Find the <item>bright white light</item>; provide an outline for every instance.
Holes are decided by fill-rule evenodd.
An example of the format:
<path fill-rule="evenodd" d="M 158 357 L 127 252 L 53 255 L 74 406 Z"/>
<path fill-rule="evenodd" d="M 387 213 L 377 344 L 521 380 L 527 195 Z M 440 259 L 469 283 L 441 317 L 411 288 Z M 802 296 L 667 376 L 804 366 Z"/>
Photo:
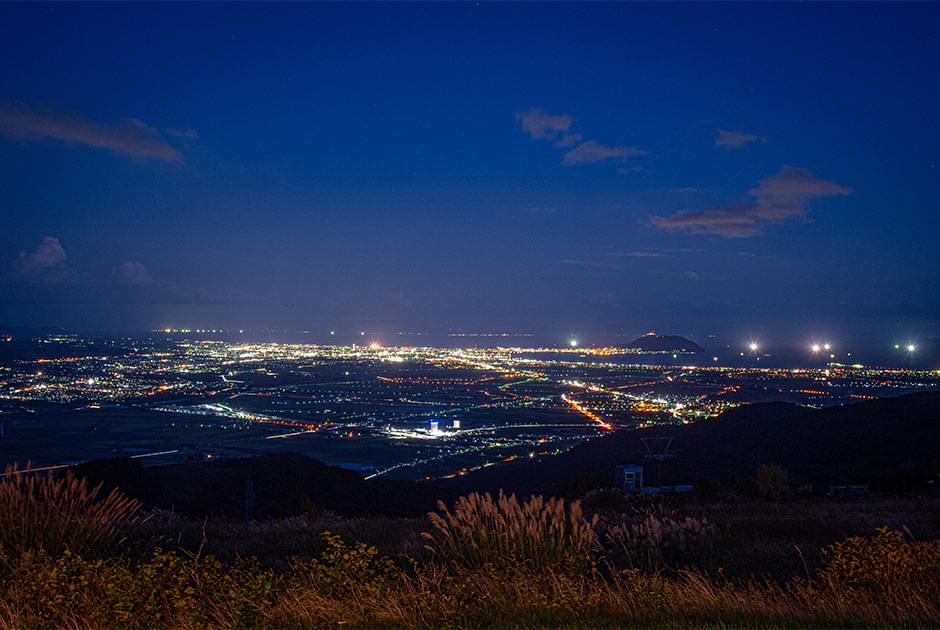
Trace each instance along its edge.
<path fill-rule="evenodd" d="M 759 348 L 759 346 L 757 342 L 750 342 L 748 346 L 751 352 L 756 352 Z"/>
<path fill-rule="evenodd" d="M 811 351 L 814 353 L 819 353 L 821 349 L 820 345 L 818 344 L 813 344 L 811 347 Z"/>
<path fill-rule="evenodd" d="M 917 348 L 915 344 L 911 343 L 906 346 L 906 350 L 910 353 L 911 353 L 915 352 Z"/>
<path fill-rule="evenodd" d="M 829 351 L 831 349 L 831 345 L 830 343 L 826 343 L 823 347 L 826 351 Z"/>
<path fill-rule="evenodd" d="M 376 350 L 381 349 L 381 345 L 377 342 L 373 341 L 373 342 L 369 344 L 369 349 L 372 350 Z"/>
<path fill-rule="evenodd" d="M 578 340 L 576 339 L 572 339 L 570 340 L 569 341 L 569 345 L 574 348 L 578 346 Z"/>

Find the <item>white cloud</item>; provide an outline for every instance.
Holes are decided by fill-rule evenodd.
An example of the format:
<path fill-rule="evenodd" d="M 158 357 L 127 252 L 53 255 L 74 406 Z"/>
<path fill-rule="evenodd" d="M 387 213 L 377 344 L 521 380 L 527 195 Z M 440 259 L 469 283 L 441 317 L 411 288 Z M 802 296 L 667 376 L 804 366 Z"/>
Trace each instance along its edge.
<path fill-rule="evenodd" d="M 767 224 L 779 224 L 792 220 L 806 219 L 812 202 L 825 197 L 844 196 L 851 193 L 851 189 L 834 182 L 816 178 L 808 169 L 783 166 L 778 173 L 760 181 L 758 186 L 748 191 L 749 199 L 724 206 L 682 211 L 665 217 L 655 216 L 651 218 L 651 224 L 662 229 L 684 231 L 692 233 L 713 234 L 728 237 L 747 237 L 761 234 Z"/>
<path fill-rule="evenodd" d="M 751 143 L 766 141 L 763 137 L 753 134 L 720 129 L 714 143 L 719 146 L 723 146 L 732 149 L 742 148 Z"/>
<path fill-rule="evenodd" d="M 524 130 L 534 139 L 553 139 L 563 137 L 570 128 L 572 123 L 571 117 L 565 114 L 554 115 L 549 114 L 538 108 L 533 108 L 527 111 L 515 114 L 515 118 L 520 121 Z"/>
<path fill-rule="evenodd" d="M 14 275 L 21 280 L 46 284 L 56 284 L 68 280 L 72 275 L 71 270 L 66 263 L 66 253 L 58 238 L 49 236 L 44 238 L 32 252 L 21 251 L 14 263 Z"/>
<path fill-rule="evenodd" d="M 533 139 L 552 141 L 555 146 L 567 150 L 564 154 L 562 164 L 566 166 L 575 166 L 594 163 L 607 160 L 623 160 L 630 157 L 647 155 L 646 151 L 634 146 L 614 146 L 606 145 L 594 140 L 583 140 L 583 135 L 570 132 L 573 121 L 572 117 L 566 114 L 550 114 L 539 108 L 533 108 L 525 112 L 516 113 L 514 117 L 521 122 L 523 130 Z"/>

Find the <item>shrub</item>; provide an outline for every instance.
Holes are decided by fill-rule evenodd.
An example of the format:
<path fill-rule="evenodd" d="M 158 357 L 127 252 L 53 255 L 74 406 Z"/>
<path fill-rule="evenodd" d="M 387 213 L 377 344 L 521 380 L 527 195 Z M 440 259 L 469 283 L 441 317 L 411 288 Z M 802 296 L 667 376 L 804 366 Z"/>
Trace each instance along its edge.
<path fill-rule="evenodd" d="M 319 559 L 306 563 L 295 561 L 291 564 L 292 573 L 302 582 L 306 584 L 313 583 L 319 590 L 332 593 L 340 592 L 353 586 L 359 588 L 380 587 L 396 573 L 394 562 L 379 555 L 378 549 L 362 542 L 350 547 L 340 536 L 327 531 L 321 535 L 326 547 Z"/>
<path fill-rule="evenodd" d="M 596 544 L 595 528 L 599 518 L 584 519 L 579 501 L 574 501 L 566 508 L 564 499 L 533 496 L 524 502 L 519 502 L 514 495 L 506 496 L 501 490 L 495 500 L 490 494 L 473 493 L 457 500 L 452 511 L 442 502 L 438 502 L 440 513 L 429 513 L 429 519 L 434 531 L 423 533 L 429 550 L 456 568 L 471 569 L 487 565 L 521 567 L 529 569 L 555 569 L 578 570 L 590 565 L 592 551 Z"/>
<path fill-rule="evenodd" d="M 818 579 L 831 588 L 844 587 L 861 589 L 887 597 L 900 593 L 921 593 L 940 601 L 940 540 L 917 542 L 907 540 L 902 533 L 881 527 L 873 537 L 853 537 L 827 547 L 823 552 L 826 562 L 818 573 Z"/>
<path fill-rule="evenodd" d="M 261 620 L 261 612 L 273 606 L 273 592 L 277 582 L 271 572 L 260 570 L 255 562 L 240 562 L 227 567 L 212 557 L 186 557 L 156 549 L 149 558 L 140 563 L 132 563 L 120 558 L 88 560 L 67 551 L 54 558 L 43 551 L 21 554 L 1 580 L 3 598 L 15 614 L 12 627 L 210 627 L 252 627 Z"/>
<path fill-rule="evenodd" d="M 77 553 L 88 554 L 99 553 L 118 540 L 128 527 L 140 521 L 139 513 L 140 503 L 127 497 L 115 489 L 101 498 L 101 484 L 90 487 L 84 478 L 76 478 L 70 471 L 56 478 L 51 471 L 44 475 L 20 469 L 14 464 L 7 466 L 0 482 L 0 547 L 5 548 L 8 553 L 42 549 L 51 554 L 57 554 L 68 548 Z"/>
<path fill-rule="evenodd" d="M 758 494 L 762 497 L 778 500 L 788 495 L 790 491 L 788 484 L 788 474 L 779 464 L 771 464 L 762 464 L 758 470 L 756 481 Z"/>

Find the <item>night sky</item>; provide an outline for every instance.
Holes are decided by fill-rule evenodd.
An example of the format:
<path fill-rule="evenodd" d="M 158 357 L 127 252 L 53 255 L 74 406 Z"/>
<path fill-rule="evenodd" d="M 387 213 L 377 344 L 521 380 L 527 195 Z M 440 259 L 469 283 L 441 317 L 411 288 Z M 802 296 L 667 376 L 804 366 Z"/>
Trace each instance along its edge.
<path fill-rule="evenodd" d="M 534 332 L 548 339 L 646 331 L 732 338 L 922 340 L 940 335 L 940 188 L 937 165 L 940 146 L 940 4 L 687 5 L 29 5 L 1 4 L 0 14 L 0 324 L 131 330 L 169 326 L 446 332 L 457 330 Z"/>

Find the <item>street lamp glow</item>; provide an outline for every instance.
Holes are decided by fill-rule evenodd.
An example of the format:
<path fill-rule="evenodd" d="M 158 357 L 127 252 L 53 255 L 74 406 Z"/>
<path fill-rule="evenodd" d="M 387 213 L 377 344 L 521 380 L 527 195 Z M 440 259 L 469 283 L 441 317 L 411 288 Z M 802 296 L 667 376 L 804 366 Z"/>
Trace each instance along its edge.
<path fill-rule="evenodd" d="M 814 353 L 819 353 L 821 349 L 820 345 L 818 344 L 813 344 L 811 347 L 811 351 Z"/>
<path fill-rule="evenodd" d="M 756 352 L 759 348 L 759 346 L 757 342 L 750 342 L 748 347 L 751 352 Z"/>
<path fill-rule="evenodd" d="M 906 350 L 910 353 L 912 353 L 916 351 L 916 345 L 912 343 L 911 343 L 906 346 Z"/>
<path fill-rule="evenodd" d="M 831 348 L 831 344 L 829 343 L 825 343 L 823 347 L 826 351 L 829 351 Z"/>
<path fill-rule="evenodd" d="M 578 342 L 579 343 L 577 339 L 570 339 L 569 342 L 570 347 L 574 348 L 578 346 Z"/>

